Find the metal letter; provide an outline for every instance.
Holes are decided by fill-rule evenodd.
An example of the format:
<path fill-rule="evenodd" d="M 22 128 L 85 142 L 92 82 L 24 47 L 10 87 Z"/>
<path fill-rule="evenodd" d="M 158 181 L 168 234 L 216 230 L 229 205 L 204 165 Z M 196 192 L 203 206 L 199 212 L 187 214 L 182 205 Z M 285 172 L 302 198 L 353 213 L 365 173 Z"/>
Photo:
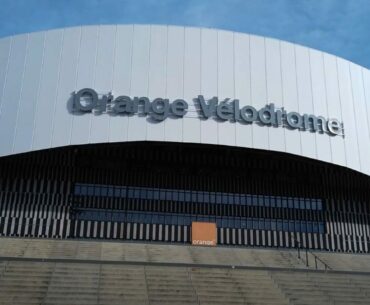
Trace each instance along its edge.
<path fill-rule="evenodd" d="M 124 113 L 131 114 L 135 113 L 132 100 L 131 99 L 129 96 L 118 96 L 114 101 L 113 111 L 117 113 Z"/>
<path fill-rule="evenodd" d="M 156 98 L 151 104 L 152 111 L 151 116 L 155 119 L 161 121 L 167 118 L 168 117 L 169 109 L 169 103 L 168 99 Z"/>
<path fill-rule="evenodd" d="M 98 101 L 98 95 L 96 91 L 92 89 L 88 88 L 85 88 L 78 91 L 78 92 L 74 94 L 74 104 L 75 108 L 79 111 L 87 112 L 91 112 L 97 105 Z M 86 103 L 84 106 L 81 102 L 82 98 Z M 88 97 L 88 99 L 85 98 Z"/>
<path fill-rule="evenodd" d="M 331 134 L 338 135 L 344 135 L 344 133 L 341 126 L 340 122 L 336 119 L 329 119 L 327 122 L 327 126 L 328 130 Z"/>
<path fill-rule="evenodd" d="M 214 97 L 210 100 L 209 101 L 208 106 L 206 103 L 204 99 L 203 95 L 198 95 L 198 97 L 197 99 L 199 103 L 204 117 L 207 118 L 211 117 L 215 111 L 215 107 L 218 103 L 218 98 L 216 97 Z"/>
<path fill-rule="evenodd" d="M 229 99 L 225 99 L 224 101 L 219 104 L 216 108 L 216 114 L 219 119 L 226 120 L 232 119 L 233 108 L 232 105 L 227 103 L 227 100 Z"/>
<path fill-rule="evenodd" d="M 303 122 L 302 118 L 300 114 L 296 112 L 289 112 L 287 115 L 286 120 L 288 125 L 292 128 L 301 128 L 302 126 L 302 122 Z"/>
<path fill-rule="evenodd" d="M 259 110 L 258 115 L 260 121 L 264 124 L 269 124 L 273 125 L 276 124 L 276 120 L 274 104 L 271 104 Z M 268 115 L 266 118 L 266 114 Z"/>
<path fill-rule="evenodd" d="M 180 99 L 176 99 L 171 105 L 171 110 L 173 114 L 174 115 L 179 117 L 183 117 L 186 113 L 188 108 L 188 105 L 184 100 Z"/>
<path fill-rule="evenodd" d="M 240 114 L 243 120 L 248 123 L 251 123 L 257 119 L 258 113 L 256 109 L 252 106 L 245 106 L 240 110 Z M 249 113 L 250 115 L 246 114 Z"/>

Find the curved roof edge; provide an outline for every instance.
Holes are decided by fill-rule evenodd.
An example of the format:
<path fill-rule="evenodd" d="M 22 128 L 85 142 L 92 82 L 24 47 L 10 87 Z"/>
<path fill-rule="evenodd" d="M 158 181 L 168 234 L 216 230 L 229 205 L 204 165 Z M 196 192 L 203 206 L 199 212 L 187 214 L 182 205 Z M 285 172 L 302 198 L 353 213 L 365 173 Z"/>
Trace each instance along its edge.
<path fill-rule="evenodd" d="M 208 30 L 212 30 L 220 32 L 229 32 L 229 33 L 246 35 L 268 39 L 286 43 L 299 46 L 333 56 L 360 67 L 366 70 L 370 70 L 370 69 L 362 65 L 345 58 L 332 53 L 328 52 L 312 47 L 299 43 L 291 41 L 270 36 L 265 36 L 246 32 L 236 31 L 225 29 L 218 28 L 214 27 L 198 26 L 185 25 L 187 26 L 171 24 L 161 24 L 141 23 L 137 23 L 107 24 L 97 24 L 75 25 L 63 27 L 57 27 L 49 29 L 26 32 L 0 37 L 0 40 L 18 36 L 27 35 L 45 32 L 49 32 L 68 29 L 87 27 L 91 27 L 102 26 L 100 27 L 109 26 L 144 26 L 167 27 L 190 28 Z"/>

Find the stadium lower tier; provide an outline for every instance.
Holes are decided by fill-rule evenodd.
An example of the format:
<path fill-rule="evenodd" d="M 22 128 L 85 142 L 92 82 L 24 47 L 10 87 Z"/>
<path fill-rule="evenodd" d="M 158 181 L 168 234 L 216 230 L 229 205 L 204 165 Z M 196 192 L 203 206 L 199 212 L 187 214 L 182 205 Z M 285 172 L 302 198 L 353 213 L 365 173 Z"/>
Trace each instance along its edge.
<path fill-rule="evenodd" d="M 191 243 L 191 224 L 195 221 L 216 223 L 217 228 L 217 243 L 223 245 L 267 247 L 303 248 L 347 252 L 369 252 L 370 233 L 369 220 L 370 178 L 363 174 L 344 168 L 314 160 L 276 152 L 220 146 L 153 142 L 126 143 L 73 146 L 16 155 L 0 158 L 0 236 L 8 236 L 73 239 L 79 238 L 153 241 Z"/>

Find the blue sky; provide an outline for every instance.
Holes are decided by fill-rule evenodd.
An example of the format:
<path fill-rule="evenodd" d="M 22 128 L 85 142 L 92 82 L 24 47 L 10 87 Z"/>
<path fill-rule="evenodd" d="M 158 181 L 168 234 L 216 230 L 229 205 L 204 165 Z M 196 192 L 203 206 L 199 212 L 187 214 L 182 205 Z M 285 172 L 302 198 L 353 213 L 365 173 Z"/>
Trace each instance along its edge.
<path fill-rule="evenodd" d="M 0 0 L 1 17 L 0 22 L 0 37 L 21 33 L 62 27 L 89 24 L 119 24 L 136 23 L 168 24 L 198 26 L 218 28 L 267 36 L 285 40 L 315 48 L 343 57 L 366 67 L 370 68 L 370 0 Z"/>

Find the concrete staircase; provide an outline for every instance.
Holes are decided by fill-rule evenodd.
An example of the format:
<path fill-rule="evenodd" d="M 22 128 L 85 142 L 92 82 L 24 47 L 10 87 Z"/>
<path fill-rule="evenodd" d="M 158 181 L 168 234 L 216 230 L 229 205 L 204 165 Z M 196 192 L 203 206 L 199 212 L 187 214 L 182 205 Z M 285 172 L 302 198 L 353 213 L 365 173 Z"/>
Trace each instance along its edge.
<path fill-rule="evenodd" d="M 294 304 L 298 305 L 321 304 L 341 304 L 345 305 L 354 304 L 369 304 L 370 294 L 370 275 L 297 271 L 260 270 L 169 266 L 141 266 L 79 263 L 62 263 L 19 261 L 1 262 L 0 291 L 0 304 L 60 304 L 67 305 L 108 304 L 112 305 L 119 304 L 181 305 L 186 304 L 240 304 L 273 305 Z"/>
<path fill-rule="evenodd" d="M 302 305 L 339 304 L 343 305 L 360 304 L 370 304 L 370 272 L 353 271 L 370 261 L 367 255 L 348 255 L 352 260 L 347 259 L 345 255 L 330 253 L 316 253 L 330 265 L 332 270 L 327 272 L 307 269 L 304 261 L 298 259 L 295 251 L 224 248 L 210 248 L 147 244 L 72 241 L 5 239 L 0 239 L 0 305 L 10 304 L 19 305 L 100 305 L 107 304 L 158 305 L 223 304 L 275 305 L 291 304 Z M 332 266 L 338 266 L 342 269 L 337 270 Z"/>
<path fill-rule="evenodd" d="M 189 275 L 189 271 L 188 268 L 171 267 L 145 267 L 146 279 L 149 304 L 154 304 L 158 305 L 163 304 L 198 304 L 197 296 Z"/>
<path fill-rule="evenodd" d="M 97 304 L 138 304 L 164 305 L 201 304 L 290 304 L 279 289 L 274 283 L 268 273 L 263 271 L 204 268 L 141 266 L 74 263 L 61 263 L 13 261 L 6 263 L 5 271 L 0 278 L 0 304 L 74 304 L 78 305 Z"/>
<path fill-rule="evenodd" d="M 343 270 L 363 272 L 365 271 L 370 272 L 370 254 L 357 254 L 337 253 L 319 252 L 315 253 L 320 259 L 331 266 L 335 270 Z"/>
<path fill-rule="evenodd" d="M 339 304 L 343 305 L 354 304 L 362 304 L 360 305 L 370 304 L 370 275 L 365 276 L 356 274 L 323 273 L 309 272 L 274 272 L 271 273 L 272 277 L 281 290 L 293 304 L 302 305 Z"/>
<path fill-rule="evenodd" d="M 277 304 L 281 305 L 285 304 L 289 304 L 288 300 L 272 280 L 267 271 L 253 270 L 217 269 L 209 270 L 200 268 L 191 271 L 191 277 L 200 304 Z"/>

